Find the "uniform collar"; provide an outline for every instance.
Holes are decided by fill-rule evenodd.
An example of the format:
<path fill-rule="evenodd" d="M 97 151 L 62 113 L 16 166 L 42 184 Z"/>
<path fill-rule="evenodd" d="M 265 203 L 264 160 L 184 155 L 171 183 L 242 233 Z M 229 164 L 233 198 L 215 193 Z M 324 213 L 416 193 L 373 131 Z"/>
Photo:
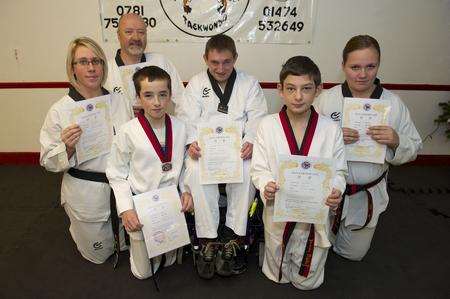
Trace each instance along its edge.
<path fill-rule="evenodd" d="M 121 49 L 118 49 L 116 53 L 115 59 L 116 65 L 120 67 L 120 66 L 124 66 L 125 64 L 122 59 L 120 55 L 121 51 Z M 141 58 L 140 62 L 143 63 L 141 62 L 146 62 L 146 60 L 145 53 L 143 53 L 141 57 Z"/>
<path fill-rule="evenodd" d="M 381 97 L 383 90 L 379 79 L 377 77 L 374 82 L 375 86 L 376 86 L 374 90 L 370 96 L 370 98 L 374 99 L 378 99 Z M 347 82 L 346 80 L 341 86 L 343 96 L 346 97 L 353 97 Z"/>
<path fill-rule="evenodd" d="M 68 96 L 72 98 L 75 101 L 80 101 L 85 100 L 85 97 L 80 94 L 71 84 L 69 87 L 69 91 Z M 106 95 L 109 94 L 109 91 L 102 87 L 101 89 L 102 91 L 102 95 Z"/>

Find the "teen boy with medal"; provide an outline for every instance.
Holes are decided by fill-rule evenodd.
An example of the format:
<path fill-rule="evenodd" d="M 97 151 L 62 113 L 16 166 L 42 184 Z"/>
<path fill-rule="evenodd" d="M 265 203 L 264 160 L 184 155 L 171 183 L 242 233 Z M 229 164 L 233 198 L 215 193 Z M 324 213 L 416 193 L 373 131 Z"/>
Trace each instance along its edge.
<path fill-rule="evenodd" d="M 134 276 L 140 279 L 149 278 L 161 265 L 166 266 L 172 265 L 176 259 L 176 250 L 172 251 L 149 260 L 144 238 L 141 230 L 142 226 L 139 220 L 133 204 L 132 195 L 172 185 L 179 185 L 181 191 L 182 213 L 193 209 L 193 202 L 190 193 L 184 191 L 184 186 L 179 182 L 182 174 L 186 140 L 187 136 L 184 124 L 176 118 L 167 114 L 166 109 L 171 99 L 171 81 L 168 73 L 156 66 L 150 66 L 137 71 L 133 77 L 137 96 L 144 110 L 144 114 L 140 114 L 135 118 L 122 126 L 113 143 L 111 154 L 106 172 L 111 186 L 115 192 L 117 205 L 117 210 L 125 228 L 130 236 L 130 258 L 131 270 Z"/>
<path fill-rule="evenodd" d="M 324 279 L 324 267 L 330 245 L 328 238 L 330 227 L 329 221 L 324 225 L 306 223 L 284 222 L 273 222 L 275 194 L 278 190 L 277 179 L 278 167 L 277 154 L 299 155 L 322 158 L 335 159 L 335 175 L 332 181 L 332 193 L 324 201 L 330 208 L 330 214 L 337 208 L 341 199 L 341 195 L 345 188 L 345 177 L 347 170 L 341 129 L 332 121 L 318 114 L 311 105 L 321 90 L 321 77 L 319 69 L 308 57 L 297 56 L 289 59 L 284 65 L 280 73 L 279 94 L 285 105 L 279 113 L 266 116 L 260 123 L 255 140 L 251 171 L 251 176 L 255 185 L 261 192 L 264 205 L 263 217 L 265 234 L 265 251 L 262 272 L 271 280 L 281 283 L 291 283 L 298 289 L 313 289 L 319 287 Z"/>

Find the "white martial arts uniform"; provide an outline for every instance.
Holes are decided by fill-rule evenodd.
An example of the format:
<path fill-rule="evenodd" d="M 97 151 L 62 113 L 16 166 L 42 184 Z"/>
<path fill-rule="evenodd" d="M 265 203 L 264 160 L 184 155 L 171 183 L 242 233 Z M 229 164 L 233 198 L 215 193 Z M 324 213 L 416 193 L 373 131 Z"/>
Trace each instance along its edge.
<path fill-rule="evenodd" d="M 121 127 L 119 133 L 115 136 L 106 172 L 109 182 L 115 193 L 118 213 L 120 215 L 125 211 L 134 209 L 132 194 L 139 194 L 172 185 L 178 185 L 183 166 L 185 150 L 186 130 L 184 123 L 171 116 L 173 140 L 172 155 L 172 169 L 166 172 L 162 171 L 162 163 L 139 121 L 136 117 Z M 130 260 L 131 270 L 134 276 L 140 279 L 145 279 L 153 275 L 142 231 L 136 232 L 129 232 L 130 238 Z M 166 253 L 166 261 L 164 266 L 172 265 L 176 259 L 176 250 Z M 154 258 L 154 272 L 159 268 L 162 255 Z M 184 188 L 181 183 L 179 189 L 183 192 Z M 163 147 L 164 142 L 159 141 Z"/>
<path fill-rule="evenodd" d="M 61 189 L 61 203 L 68 215 L 71 223 L 69 230 L 82 256 L 93 263 L 102 263 L 114 252 L 114 241 L 110 216 L 110 186 L 106 183 L 95 182 L 76 178 L 66 172 L 71 167 L 84 171 L 105 173 L 107 154 L 101 156 L 79 164 L 76 158 L 76 153 L 68 160 L 65 144 L 61 140 L 61 133 L 63 129 L 72 124 L 70 120 L 70 109 L 75 101 L 84 99 L 72 86 L 68 94 L 53 105 L 48 112 L 40 133 L 41 150 L 40 155 L 40 164 L 49 171 L 56 172 L 64 172 Z M 115 131 L 132 117 L 127 100 L 120 95 L 111 93 L 111 113 Z M 104 95 L 108 92 L 103 89 Z"/>
<path fill-rule="evenodd" d="M 398 96 L 380 86 L 378 78 L 375 82 L 377 86 L 371 97 L 389 101 L 391 106 L 389 124 L 397 133 L 399 137 L 399 145 L 395 151 L 387 147 L 385 163 L 381 164 L 348 161 L 349 173 L 346 183 L 351 184 L 364 185 L 374 181 L 389 169 L 389 164 L 398 165 L 414 160 L 422 144 L 421 139 L 410 117 L 408 109 Z M 344 257 L 353 260 L 361 260 L 368 251 L 380 214 L 387 209 L 388 199 L 386 177 L 378 184 L 368 189 L 373 199 L 373 215 L 366 227 L 360 230 L 352 231 L 363 226 L 366 221 L 368 209 L 368 201 L 366 192 L 359 192 L 345 198 L 339 230 L 333 248 L 335 252 Z M 344 94 L 347 98 L 352 96 L 347 85 L 343 83 L 323 92 L 314 104 L 318 111 L 324 115 L 331 118 L 339 124 L 341 123 Z"/>
<path fill-rule="evenodd" d="M 232 120 L 241 123 L 244 129 L 243 143 L 247 142 L 253 143 L 259 120 L 267 113 L 267 106 L 263 92 L 256 78 L 241 71 L 236 71 L 236 78 L 228 105 L 228 117 Z M 186 122 L 188 130 L 188 145 L 197 139 L 196 123 L 208 121 L 212 116 L 226 115 L 218 111 L 219 97 L 215 94 L 206 70 L 191 78 L 187 86 L 182 101 L 176 104 L 176 115 Z M 219 194 L 218 185 L 200 185 L 198 160 L 194 160 L 188 157 L 186 163 L 186 172 L 185 183 L 189 188 L 194 200 L 196 231 L 198 238 L 216 238 L 219 221 L 219 210 L 218 206 Z M 239 236 L 245 236 L 246 230 L 248 209 L 255 195 L 255 189 L 251 182 L 249 173 L 250 159 L 243 162 L 243 183 L 226 184 L 227 202 L 226 226 L 230 228 Z"/>
<path fill-rule="evenodd" d="M 150 65 L 157 66 L 166 71 L 170 75 L 171 79 L 172 102 L 176 104 L 183 95 L 184 87 L 178 72 L 173 64 L 161 54 L 157 53 L 145 53 L 142 57 L 140 63 L 146 62 Z M 120 48 L 116 54 L 115 58 L 108 60 L 108 77 L 105 83 L 105 88 L 113 92 L 119 93 L 123 94 L 124 90 L 124 84 L 128 84 L 122 82 L 121 75 L 119 69 L 120 66 L 124 66 L 124 62 L 122 60 L 120 56 Z"/>
<path fill-rule="evenodd" d="M 282 249 L 283 235 L 286 222 L 273 222 L 274 201 L 267 201 L 263 194 L 265 186 L 272 181 L 277 182 L 278 160 L 278 154 L 291 154 L 290 148 L 282 126 L 279 114 L 273 114 L 265 117 L 260 123 L 255 142 L 251 170 L 251 177 L 256 187 L 260 190 L 264 208 L 263 215 L 265 243 L 265 250 L 262 271 L 272 281 L 283 283 L 291 282 L 298 289 L 313 289 L 319 287 L 324 279 L 324 267 L 330 245 L 328 237 L 330 224 L 320 225 L 315 225 L 315 236 L 314 249 L 309 273 L 306 278 L 299 275 L 299 272 L 310 230 L 310 224 L 304 223 L 297 223 L 286 247 L 282 268 L 282 279 L 278 281 L 280 265 L 282 258 Z M 336 175 L 333 180 L 332 187 L 343 192 L 345 188 L 345 177 L 347 169 L 341 129 L 331 121 L 320 115 L 317 124 L 308 155 L 312 157 L 333 158 L 335 162 Z M 299 148 L 302 141 L 297 141 Z"/>

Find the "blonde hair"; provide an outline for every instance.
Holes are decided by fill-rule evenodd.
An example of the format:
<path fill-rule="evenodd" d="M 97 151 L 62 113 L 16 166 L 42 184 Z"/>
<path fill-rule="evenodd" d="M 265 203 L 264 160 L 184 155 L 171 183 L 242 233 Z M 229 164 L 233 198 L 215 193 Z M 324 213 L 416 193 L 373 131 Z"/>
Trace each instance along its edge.
<path fill-rule="evenodd" d="M 101 47 L 92 39 L 88 37 L 79 37 L 70 42 L 68 48 L 68 52 L 66 60 L 66 70 L 69 81 L 72 85 L 76 87 L 78 83 L 73 71 L 73 67 L 75 52 L 79 47 L 83 46 L 91 50 L 96 56 L 102 60 L 103 74 L 102 80 L 100 85 L 103 86 L 107 78 L 108 68 L 105 54 Z"/>

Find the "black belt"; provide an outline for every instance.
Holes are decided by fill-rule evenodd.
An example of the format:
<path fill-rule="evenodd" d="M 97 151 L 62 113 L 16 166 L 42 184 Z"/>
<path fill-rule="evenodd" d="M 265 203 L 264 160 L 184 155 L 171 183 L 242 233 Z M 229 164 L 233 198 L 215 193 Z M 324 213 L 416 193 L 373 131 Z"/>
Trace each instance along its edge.
<path fill-rule="evenodd" d="M 73 177 L 84 180 L 99 182 L 108 184 L 109 182 L 107 178 L 105 173 L 98 172 L 86 171 L 74 168 L 69 168 L 68 173 Z"/>
<path fill-rule="evenodd" d="M 346 185 L 346 189 L 342 197 L 342 201 L 338 207 L 332 226 L 332 232 L 337 235 L 341 221 L 342 214 L 345 198 L 346 197 L 357 193 L 363 191 L 365 191 L 367 195 L 368 205 L 368 209 L 365 224 L 360 228 L 351 230 L 354 231 L 360 230 L 367 226 L 367 224 L 371 221 L 373 214 L 373 201 L 372 196 L 368 189 L 376 185 L 382 181 L 387 174 L 386 170 L 382 175 L 375 180 L 369 183 L 364 185 L 348 184 Z"/>
<path fill-rule="evenodd" d="M 114 238 L 115 257 L 113 264 L 114 270 L 117 266 L 119 261 L 120 246 L 119 231 L 119 218 L 117 212 L 116 203 L 114 193 L 111 188 L 110 197 L 110 208 L 111 222 Z M 97 182 L 104 183 L 108 184 L 109 182 L 107 178 L 105 173 L 98 172 L 86 171 L 74 168 L 70 168 L 67 173 L 74 177 L 79 179 Z M 125 232 L 125 241 L 129 244 L 128 236 Z"/>

